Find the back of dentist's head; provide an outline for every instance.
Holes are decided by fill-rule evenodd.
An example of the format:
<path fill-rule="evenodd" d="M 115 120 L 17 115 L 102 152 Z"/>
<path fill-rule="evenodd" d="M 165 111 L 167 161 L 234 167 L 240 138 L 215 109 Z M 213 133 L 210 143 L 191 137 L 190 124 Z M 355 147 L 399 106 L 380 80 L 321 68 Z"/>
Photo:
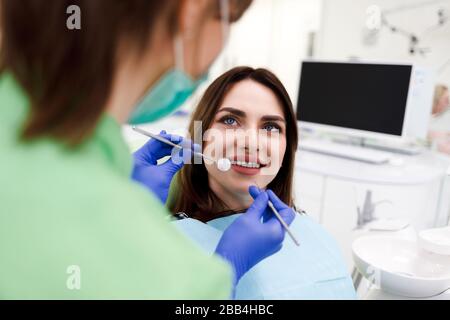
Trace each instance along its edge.
<path fill-rule="evenodd" d="M 204 71 L 221 51 L 221 41 L 213 47 L 209 38 L 219 38 L 221 25 L 221 0 L 11 0 L 0 0 L 1 48 L 1 68 L 14 76 L 30 99 L 31 109 L 22 133 L 22 139 L 29 140 L 44 137 L 50 137 L 72 145 L 80 144 L 92 133 L 115 89 L 116 72 L 121 64 L 130 63 L 140 64 L 128 79 L 131 89 L 121 94 L 130 96 L 134 104 L 161 75 L 174 65 L 172 53 L 173 39 L 181 35 L 185 44 L 185 65 L 189 74 L 194 77 Z M 229 22 L 239 20 L 252 0 L 226 0 L 229 5 Z M 80 29 L 68 29 L 69 7 L 77 6 L 80 10 Z M 123 108 L 133 108 L 131 104 Z"/>

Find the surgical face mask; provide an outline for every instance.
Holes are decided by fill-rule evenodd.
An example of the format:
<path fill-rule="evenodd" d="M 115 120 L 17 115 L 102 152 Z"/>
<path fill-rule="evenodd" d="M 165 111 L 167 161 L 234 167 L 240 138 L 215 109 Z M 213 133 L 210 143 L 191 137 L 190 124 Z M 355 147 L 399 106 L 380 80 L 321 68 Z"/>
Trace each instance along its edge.
<path fill-rule="evenodd" d="M 208 76 L 208 71 L 203 74 L 198 80 L 193 80 L 184 70 L 184 59 L 183 44 L 180 37 L 176 37 L 174 41 L 175 59 L 175 67 L 165 73 L 149 91 L 144 96 L 137 105 L 129 118 L 128 123 L 134 125 L 155 121 L 167 116 L 177 110 L 196 90 L 201 84 L 207 80 Z M 224 43 L 228 37 L 229 29 L 229 0 L 221 0 L 220 4 L 222 28 Z"/>
<path fill-rule="evenodd" d="M 197 80 L 193 80 L 184 70 L 183 63 L 184 56 L 183 51 L 183 46 L 181 38 L 177 37 L 174 42 L 175 54 L 175 67 L 165 73 L 147 93 L 134 109 L 128 122 L 134 125 L 155 121 L 169 115 L 180 107 L 208 77 L 206 73 Z"/>

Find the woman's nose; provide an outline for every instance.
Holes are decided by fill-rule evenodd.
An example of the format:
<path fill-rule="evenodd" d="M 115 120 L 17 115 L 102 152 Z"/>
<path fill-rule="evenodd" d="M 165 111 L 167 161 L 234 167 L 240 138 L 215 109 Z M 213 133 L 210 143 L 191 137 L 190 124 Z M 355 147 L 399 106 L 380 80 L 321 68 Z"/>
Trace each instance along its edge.
<path fill-rule="evenodd" d="M 254 129 L 249 129 L 245 130 L 245 135 L 242 137 L 237 136 L 238 144 L 240 139 L 244 144 L 244 148 L 249 154 L 258 150 L 258 139 L 257 134 L 256 134 Z"/>

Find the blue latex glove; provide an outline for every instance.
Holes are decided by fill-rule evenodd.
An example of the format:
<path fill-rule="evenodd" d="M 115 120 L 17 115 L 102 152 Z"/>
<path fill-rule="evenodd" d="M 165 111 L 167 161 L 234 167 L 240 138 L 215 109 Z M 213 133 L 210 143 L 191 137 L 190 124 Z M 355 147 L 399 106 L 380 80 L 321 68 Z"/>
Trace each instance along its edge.
<path fill-rule="evenodd" d="M 243 275 L 254 266 L 262 260 L 280 250 L 285 236 L 285 231 L 281 224 L 268 206 L 269 197 L 272 202 L 285 222 L 290 225 L 295 217 L 295 212 L 278 198 L 271 190 L 266 191 L 262 191 L 253 186 L 249 188 L 250 195 L 254 198 L 254 202 L 247 211 L 233 222 L 225 231 L 216 249 L 216 254 L 218 254 L 230 262 L 235 272 L 234 287 Z"/>
<path fill-rule="evenodd" d="M 154 139 L 150 139 L 144 146 L 134 153 L 134 165 L 132 175 L 132 179 L 142 184 L 152 191 L 164 203 L 166 202 L 171 182 L 174 176 L 183 166 L 187 159 L 191 159 L 193 149 L 200 151 L 200 146 L 193 144 L 191 140 L 185 139 L 179 136 L 167 134 L 166 131 L 161 131 L 160 136 L 165 138 L 176 144 L 181 145 L 184 149 L 177 150 L 171 146 Z M 157 161 L 167 156 L 173 157 L 158 166 Z"/>

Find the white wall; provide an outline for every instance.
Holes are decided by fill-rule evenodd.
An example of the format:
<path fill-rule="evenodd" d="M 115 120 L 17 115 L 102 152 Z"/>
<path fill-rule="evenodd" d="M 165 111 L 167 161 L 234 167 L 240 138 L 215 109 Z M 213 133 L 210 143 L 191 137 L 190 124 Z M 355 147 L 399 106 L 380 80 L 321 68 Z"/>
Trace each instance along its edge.
<path fill-rule="evenodd" d="M 269 69 L 277 75 L 285 85 L 292 99 L 296 101 L 298 86 L 301 59 L 306 58 L 308 50 L 308 34 L 312 31 L 317 31 L 320 26 L 321 8 L 322 0 L 255 0 L 242 19 L 232 26 L 230 41 L 222 58 L 215 64 L 211 74 L 212 79 L 231 67 L 241 65 L 248 65 L 254 67 L 264 67 Z M 224 59 L 228 60 L 228 64 L 225 63 Z"/>
<path fill-rule="evenodd" d="M 351 57 L 357 57 L 365 60 L 398 61 L 417 63 L 423 66 L 438 69 L 448 61 L 447 68 L 437 75 L 437 81 L 450 85 L 450 21 L 443 27 L 432 32 L 425 33 L 432 26 L 437 23 L 437 10 L 443 7 L 450 16 L 450 0 L 324 0 L 320 40 L 317 44 L 318 58 L 331 59 L 347 59 Z M 398 34 L 394 34 L 383 27 L 379 33 L 377 41 L 372 45 L 365 45 L 362 40 L 367 31 L 366 22 L 369 16 L 366 11 L 370 5 L 378 5 L 383 11 L 421 4 L 429 4 L 429 6 L 415 8 L 401 12 L 396 12 L 388 15 L 388 21 L 392 24 L 415 33 L 419 36 L 423 35 L 423 40 L 419 46 L 428 47 L 431 51 L 425 57 L 418 55 L 411 56 L 408 51 L 409 43 L 407 38 Z"/>
<path fill-rule="evenodd" d="M 255 0 L 239 22 L 232 25 L 231 37 L 226 49 L 211 70 L 211 81 L 231 67 L 241 65 L 269 68 L 277 74 L 285 85 L 294 103 L 296 103 L 301 59 L 307 58 L 310 32 L 318 32 L 315 49 L 315 57 L 327 59 L 346 59 L 356 57 L 367 60 L 384 60 L 415 63 L 436 69 L 449 60 L 447 68 L 437 76 L 437 81 L 450 84 L 450 23 L 435 32 L 429 34 L 420 45 L 431 48 L 431 52 L 425 57 L 419 55 L 411 56 L 408 52 L 408 39 L 397 34 L 391 34 L 387 29 L 382 29 L 375 45 L 367 46 L 362 41 L 365 30 L 367 15 L 366 10 L 371 5 L 377 5 L 383 9 L 391 9 L 406 5 L 431 2 L 436 3 L 430 7 L 415 9 L 401 13 L 389 15 L 390 22 L 420 35 L 436 21 L 435 17 L 437 8 L 445 8 L 450 15 L 450 0 Z M 189 109 L 199 98 L 204 90 L 200 90 L 189 105 Z"/>

